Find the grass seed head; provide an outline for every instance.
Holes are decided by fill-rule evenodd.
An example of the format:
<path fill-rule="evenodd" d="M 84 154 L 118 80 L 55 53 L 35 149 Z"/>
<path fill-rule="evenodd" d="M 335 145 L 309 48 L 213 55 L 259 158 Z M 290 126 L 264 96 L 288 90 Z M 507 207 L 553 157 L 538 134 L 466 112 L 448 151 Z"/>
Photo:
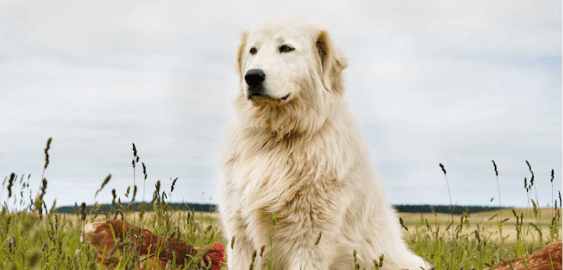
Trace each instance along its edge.
<path fill-rule="evenodd" d="M 513 214 L 516 218 L 517 220 L 517 224 L 518 222 L 518 218 L 519 218 L 515 210 L 513 209 L 511 209 Z"/>
<path fill-rule="evenodd" d="M 147 178 L 146 167 L 143 161 L 142 163 L 144 178 L 145 181 Z"/>
<path fill-rule="evenodd" d="M 174 189 L 176 182 L 178 179 L 178 177 L 174 179 L 171 186 L 171 192 L 169 193 L 172 193 Z"/>
<path fill-rule="evenodd" d="M 116 195 L 116 190 L 114 189 L 112 189 L 112 194 L 113 198 L 112 201 L 112 205 L 115 206 L 115 200 L 117 196 Z"/>
<path fill-rule="evenodd" d="M 400 224 L 407 232 L 408 230 L 408 228 L 404 225 L 404 221 L 403 221 L 402 217 L 399 218 Z"/>
<path fill-rule="evenodd" d="M 51 213 L 56 210 L 56 198 L 53 202 L 53 203 L 49 211 L 49 213 Z"/>
<path fill-rule="evenodd" d="M 9 199 L 12 195 L 12 189 L 11 189 L 13 185 L 14 180 L 16 179 L 16 175 L 15 173 L 11 173 L 8 183 L 8 188 L 7 186 L 8 192 L 8 197 Z"/>
<path fill-rule="evenodd" d="M 252 255 L 252 259 L 249 269 L 252 270 L 254 269 L 254 263 L 256 258 L 257 252 L 258 251 L 254 250 Z"/>
<path fill-rule="evenodd" d="M 132 143 L 132 148 L 134 157 L 137 157 L 137 151 L 136 147 L 134 143 Z"/>
<path fill-rule="evenodd" d="M 46 179 L 47 178 L 43 178 L 42 183 L 41 191 L 42 196 L 46 193 L 47 183 L 48 183 Z"/>
<path fill-rule="evenodd" d="M 497 178 L 498 176 L 498 172 L 496 164 L 494 161 L 495 160 L 492 160 L 493 166 L 494 164 L 494 168 Z"/>
<path fill-rule="evenodd" d="M 531 199 L 533 206 L 533 211 L 535 216 L 537 217 L 538 215 L 538 206 L 534 200 L 532 199 Z"/>
<path fill-rule="evenodd" d="M 379 261 L 379 267 L 382 267 L 383 265 L 384 258 L 384 254 L 382 254 L 381 256 L 380 254 Z"/>
<path fill-rule="evenodd" d="M 87 203 L 83 202 L 81 204 L 81 216 L 82 214 L 81 220 L 84 221 L 85 221 L 86 217 L 86 204 Z"/>
<path fill-rule="evenodd" d="M 444 165 L 440 163 L 439 164 L 439 165 L 445 175 L 446 175 L 446 171 Z"/>
<path fill-rule="evenodd" d="M 96 197 L 101 190 L 108 184 L 111 178 L 111 174 L 109 174 L 104 180 L 102 183 L 102 184 L 98 190 L 96 191 L 95 196 Z"/>
<path fill-rule="evenodd" d="M 532 170 L 532 168 L 529 162 L 526 159 L 526 163 L 532 176 L 531 175 L 530 182 L 530 186 L 531 188 L 534 184 L 534 174 Z"/>
<path fill-rule="evenodd" d="M 276 213 L 274 212 L 273 211 L 272 218 L 272 225 L 274 225 L 274 227 L 277 223 Z"/>
<path fill-rule="evenodd" d="M 50 145 L 52 141 L 52 138 L 49 138 L 47 142 L 47 144 L 45 150 L 44 149 L 45 155 L 45 161 L 44 168 L 45 170 L 48 166 L 49 162 L 49 157 L 48 150 L 50 149 Z"/>
<path fill-rule="evenodd" d="M 319 234 L 314 245 L 316 245 L 314 246 L 318 245 L 321 239 L 322 235 L 322 231 L 320 232 L 319 233 Z"/>
<path fill-rule="evenodd" d="M 133 193 L 132 197 L 131 202 L 134 202 L 135 200 L 135 199 L 137 192 L 137 186 L 135 185 L 133 189 Z"/>
<path fill-rule="evenodd" d="M 355 250 L 353 250 L 354 265 L 354 269 L 357 270 L 359 270 L 359 266 L 360 267 L 358 262 L 357 261 L 357 251 Z"/>

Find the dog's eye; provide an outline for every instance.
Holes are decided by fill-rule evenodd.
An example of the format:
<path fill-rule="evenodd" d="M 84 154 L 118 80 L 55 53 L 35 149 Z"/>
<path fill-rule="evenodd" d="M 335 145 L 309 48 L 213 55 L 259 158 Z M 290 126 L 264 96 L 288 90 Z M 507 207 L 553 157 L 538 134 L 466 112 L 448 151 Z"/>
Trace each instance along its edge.
<path fill-rule="evenodd" d="M 293 51 L 295 49 L 287 45 L 283 45 L 279 47 L 279 49 L 280 53 Z"/>
<path fill-rule="evenodd" d="M 250 50 L 250 53 L 253 55 L 257 53 L 257 49 L 254 47 L 253 46 Z"/>

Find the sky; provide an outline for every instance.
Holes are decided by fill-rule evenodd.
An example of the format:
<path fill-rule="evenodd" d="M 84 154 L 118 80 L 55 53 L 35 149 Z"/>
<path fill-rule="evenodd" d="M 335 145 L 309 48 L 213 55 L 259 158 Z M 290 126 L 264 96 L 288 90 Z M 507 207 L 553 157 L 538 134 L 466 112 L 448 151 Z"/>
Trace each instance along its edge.
<path fill-rule="evenodd" d="M 29 178 L 32 197 L 38 193 L 45 159 L 44 150 L 48 138 L 52 137 L 49 165 L 44 175 L 48 182 L 45 199 L 48 206 L 56 199 L 58 206 L 111 201 L 111 188 L 126 202 L 125 190 L 135 182 L 139 187 L 138 199 L 150 200 L 156 181 L 161 180 L 163 190 L 170 190 L 172 179 L 179 177 L 171 197 L 173 201 L 215 203 L 219 201 L 220 165 L 220 145 L 226 125 L 235 117 L 233 102 L 238 80 L 234 62 L 241 33 L 263 19 L 280 12 L 299 12 L 318 22 L 329 33 L 348 59 L 348 67 L 345 71 L 345 99 L 369 147 L 372 162 L 392 204 L 450 204 L 448 189 L 439 162 L 445 166 L 453 204 L 495 206 L 499 204 L 496 177 L 491 159 L 498 165 L 498 183 L 503 206 L 528 206 L 524 178 L 530 178 L 526 160 L 532 165 L 537 190 L 532 190 L 531 198 L 538 198 L 541 206 L 552 205 L 551 169 L 555 171 L 554 198 L 562 187 L 562 1 L 403 1 L 244 1 L 144 1 L 54 1 L 0 0 L 0 177 L 8 177 L 12 172 Z M 135 143 L 141 160 L 146 164 L 148 178 L 144 182 L 141 166 L 137 166 L 134 179 L 131 163 L 133 156 L 131 143 Z M 109 173 L 113 178 L 99 195 L 94 194 Z M 0 195 L 0 202 L 7 199 L 5 182 Z M 16 210 L 12 197 L 6 204 Z"/>

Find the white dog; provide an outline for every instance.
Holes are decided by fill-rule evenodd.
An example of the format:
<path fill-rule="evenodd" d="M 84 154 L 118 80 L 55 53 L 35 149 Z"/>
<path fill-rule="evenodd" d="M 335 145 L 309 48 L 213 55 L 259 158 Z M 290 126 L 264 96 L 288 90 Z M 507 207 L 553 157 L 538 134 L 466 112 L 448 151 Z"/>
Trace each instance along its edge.
<path fill-rule="evenodd" d="M 343 100 L 342 70 L 347 66 L 346 60 L 333 43 L 326 32 L 298 17 L 272 19 L 243 34 L 237 57 L 237 70 L 240 78 L 236 101 L 237 117 L 227 130 L 223 147 L 220 215 L 226 239 L 235 241 L 227 246 L 229 270 L 247 270 L 253 262 L 255 269 L 265 269 L 269 263 L 275 269 L 354 269 L 353 251 L 357 251 L 357 258 L 360 268 L 373 269 L 373 260 L 384 254 L 383 269 L 428 269 L 426 262 L 411 252 L 403 241 L 401 228 L 395 211 L 387 202 L 380 183 L 375 177 L 366 147 Z M 272 219 L 274 212 L 277 222 L 274 226 Z M 322 232 L 320 243 L 314 244 Z M 259 256 L 263 245 L 267 249 Z M 253 251 L 259 252 L 253 260 Z"/>

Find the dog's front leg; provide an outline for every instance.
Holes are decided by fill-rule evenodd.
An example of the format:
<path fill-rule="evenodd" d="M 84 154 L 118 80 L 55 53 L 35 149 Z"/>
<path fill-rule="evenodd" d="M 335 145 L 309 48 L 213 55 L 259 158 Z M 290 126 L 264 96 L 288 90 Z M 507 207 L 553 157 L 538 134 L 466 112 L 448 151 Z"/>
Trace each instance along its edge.
<path fill-rule="evenodd" d="M 242 232 L 238 234 L 234 234 L 234 245 L 231 245 L 231 240 L 227 249 L 228 269 L 237 270 L 245 270 L 249 269 L 252 259 L 252 254 L 254 250 L 253 245 L 249 240 Z"/>
<path fill-rule="evenodd" d="M 345 189 L 338 187 L 337 188 L 331 187 L 334 191 L 325 193 L 323 197 L 319 198 L 318 194 L 319 190 L 328 190 L 327 186 L 310 188 L 302 188 L 300 191 L 288 205 L 290 212 L 281 212 L 279 216 L 280 218 L 274 233 L 274 247 L 282 251 L 281 255 L 285 257 L 286 266 L 285 269 L 292 270 L 314 269 L 323 270 L 329 269 L 338 248 L 337 240 L 341 235 L 346 206 L 348 203 L 346 194 L 342 193 Z"/>
<path fill-rule="evenodd" d="M 295 241 L 295 248 L 289 253 L 291 254 L 288 259 L 288 270 L 303 270 L 307 269 L 320 270 L 324 270 L 328 269 L 331 262 L 332 255 L 335 249 L 335 245 L 333 245 L 333 235 L 330 233 L 325 231 L 322 235 L 320 241 L 317 243 L 319 232 L 318 230 L 312 230 Z"/>
<path fill-rule="evenodd" d="M 223 223 L 223 229 L 228 241 L 226 248 L 227 254 L 227 261 L 228 269 L 233 270 L 248 270 L 251 263 L 254 246 L 246 231 L 247 225 L 236 209 L 228 209 L 228 207 L 232 205 L 225 204 L 227 205 L 221 214 L 221 218 Z"/>
<path fill-rule="evenodd" d="M 292 216 L 281 214 L 278 218 L 277 223 L 271 230 L 270 234 L 272 246 L 267 245 L 262 266 L 262 269 L 267 269 L 267 261 L 271 255 L 273 259 L 272 263 L 273 269 L 288 270 L 296 270 L 313 269 L 324 270 L 328 269 L 336 247 L 335 243 L 335 237 L 339 229 L 339 222 L 335 222 L 336 219 L 324 220 L 316 219 L 305 211 L 306 215 L 296 215 Z M 262 238 L 261 243 L 268 244 L 268 238 Z"/>

